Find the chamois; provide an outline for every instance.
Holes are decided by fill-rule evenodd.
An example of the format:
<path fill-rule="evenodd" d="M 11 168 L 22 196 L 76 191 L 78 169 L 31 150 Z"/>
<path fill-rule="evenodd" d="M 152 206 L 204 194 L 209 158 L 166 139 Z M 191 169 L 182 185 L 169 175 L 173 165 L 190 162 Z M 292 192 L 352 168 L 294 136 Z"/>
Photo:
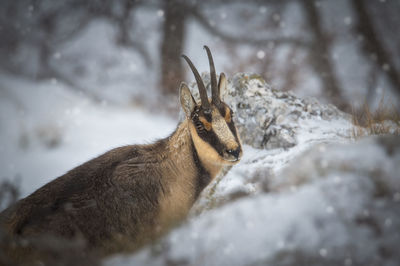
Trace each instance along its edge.
<path fill-rule="evenodd" d="M 190 67 L 196 80 L 201 100 L 201 104 L 197 104 L 187 85 L 183 81 L 180 86 L 180 101 L 185 117 L 170 136 L 148 145 L 132 145 L 116 148 L 73 169 L 45 185 L 7 209 L 0 214 L 0 223 L 10 235 L 23 237 L 36 237 L 44 234 L 69 239 L 80 238 L 84 240 L 87 250 L 101 250 L 102 254 L 136 248 L 155 239 L 184 218 L 203 189 L 216 177 L 223 167 L 237 163 L 242 155 L 241 143 L 233 119 L 233 112 L 220 98 L 220 94 L 227 86 L 225 75 L 221 72 L 218 84 L 212 55 L 208 47 L 204 46 L 209 60 L 212 94 L 212 98 L 208 99 L 206 88 L 196 68 L 187 56 L 182 55 Z"/>

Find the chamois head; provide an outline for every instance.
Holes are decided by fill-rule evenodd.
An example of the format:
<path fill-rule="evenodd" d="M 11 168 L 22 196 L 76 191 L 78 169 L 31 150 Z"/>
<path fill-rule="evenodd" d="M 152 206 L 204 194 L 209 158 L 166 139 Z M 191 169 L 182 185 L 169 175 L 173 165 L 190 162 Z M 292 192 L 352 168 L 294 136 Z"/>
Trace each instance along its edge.
<path fill-rule="evenodd" d="M 233 119 L 233 112 L 227 104 L 221 101 L 220 96 L 221 91 L 226 90 L 227 82 L 224 73 L 221 73 L 218 84 L 213 60 L 211 53 L 208 47 L 204 45 L 209 59 L 211 83 L 212 95 L 211 99 L 208 98 L 206 89 L 201 77 L 191 61 L 187 56 L 182 55 L 189 65 L 193 73 L 197 83 L 201 100 L 200 105 L 196 102 L 186 84 L 182 83 L 180 87 L 180 100 L 182 108 L 186 115 L 188 122 L 190 131 L 196 150 L 200 157 L 212 164 L 219 165 L 234 164 L 240 160 L 242 153 L 242 149 L 239 137 Z"/>

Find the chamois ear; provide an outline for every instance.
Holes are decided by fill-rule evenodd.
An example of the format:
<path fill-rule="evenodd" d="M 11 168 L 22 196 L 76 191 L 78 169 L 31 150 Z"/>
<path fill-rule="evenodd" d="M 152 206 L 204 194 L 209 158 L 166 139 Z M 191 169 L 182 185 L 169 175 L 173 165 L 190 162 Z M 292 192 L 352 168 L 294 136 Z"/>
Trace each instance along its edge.
<path fill-rule="evenodd" d="M 186 115 L 186 117 L 190 117 L 190 116 L 196 105 L 196 103 L 189 89 L 185 83 L 183 81 L 180 86 L 180 100 L 182 108 L 184 111 Z"/>
<path fill-rule="evenodd" d="M 219 78 L 218 89 L 218 95 L 221 99 L 221 96 L 224 92 L 226 89 L 227 85 L 227 81 L 224 73 L 221 73 Z"/>

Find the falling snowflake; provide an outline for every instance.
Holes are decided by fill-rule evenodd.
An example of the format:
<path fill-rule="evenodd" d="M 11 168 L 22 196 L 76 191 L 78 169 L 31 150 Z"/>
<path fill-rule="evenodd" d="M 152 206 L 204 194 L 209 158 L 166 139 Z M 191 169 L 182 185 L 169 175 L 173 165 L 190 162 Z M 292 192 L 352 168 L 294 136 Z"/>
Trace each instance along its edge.
<path fill-rule="evenodd" d="M 398 192 L 394 194 L 393 199 L 396 203 L 397 202 L 400 201 L 400 193 Z"/>
<path fill-rule="evenodd" d="M 322 257 L 326 257 L 328 253 L 326 249 L 322 248 L 319 250 L 320 257 L 321 256 Z"/>
<path fill-rule="evenodd" d="M 326 207 L 326 211 L 329 215 L 330 214 L 334 213 L 334 208 L 332 206 L 328 206 Z"/>
<path fill-rule="evenodd" d="M 259 59 L 263 59 L 265 56 L 265 52 L 261 50 L 260 49 L 257 53 L 257 58 Z"/>
<path fill-rule="evenodd" d="M 159 17 L 163 17 L 164 15 L 164 11 L 161 9 L 157 11 L 157 16 Z"/>
<path fill-rule="evenodd" d="M 267 12 L 267 8 L 264 6 L 262 6 L 259 11 L 260 11 L 261 14 L 265 14 Z"/>
<path fill-rule="evenodd" d="M 352 18 L 350 17 L 345 17 L 344 20 L 345 25 L 351 25 L 352 23 Z"/>
<path fill-rule="evenodd" d="M 384 223 L 386 227 L 390 227 L 392 224 L 392 220 L 389 218 L 385 219 L 385 222 Z"/>
<path fill-rule="evenodd" d="M 56 59 L 60 59 L 61 58 L 61 54 L 57 52 L 53 54 L 53 57 Z"/>
<path fill-rule="evenodd" d="M 347 266 L 351 266 L 352 264 L 352 260 L 349 258 L 346 259 L 344 264 Z"/>

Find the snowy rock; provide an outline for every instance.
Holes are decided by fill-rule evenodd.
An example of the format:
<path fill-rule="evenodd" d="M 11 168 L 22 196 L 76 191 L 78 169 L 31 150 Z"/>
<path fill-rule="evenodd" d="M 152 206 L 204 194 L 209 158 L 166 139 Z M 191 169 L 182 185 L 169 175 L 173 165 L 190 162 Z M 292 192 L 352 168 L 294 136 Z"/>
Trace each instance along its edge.
<path fill-rule="evenodd" d="M 238 121 L 237 125 L 243 142 L 256 148 L 265 148 L 269 149 L 278 148 L 287 148 L 292 147 L 298 144 L 298 136 L 304 131 L 309 130 L 306 122 L 318 120 L 330 121 L 335 120 L 346 120 L 350 121 L 350 117 L 332 105 L 324 105 L 319 103 L 314 99 L 302 99 L 298 98 L 289 92 L 283 92 L 272 89 L 260 76 L 240 73 L 233 77 L 224 98 L 230 105 L 235 113 Z"/>

